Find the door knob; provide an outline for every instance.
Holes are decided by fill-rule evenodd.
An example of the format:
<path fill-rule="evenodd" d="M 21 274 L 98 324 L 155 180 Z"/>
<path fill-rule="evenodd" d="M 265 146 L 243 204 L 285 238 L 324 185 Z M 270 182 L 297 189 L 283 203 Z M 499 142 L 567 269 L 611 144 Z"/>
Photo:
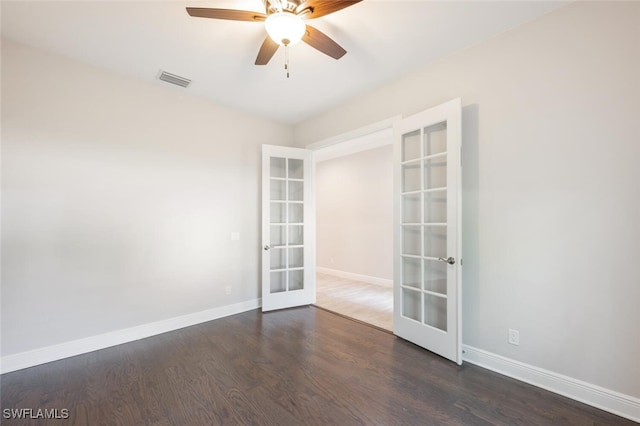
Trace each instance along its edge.
<path fill-rule="evenodd" d="M 446 259 L 441 257 L 437 259 L 440 261 L 445 262 L 451 265 L 455 264 L 455 259 L 453 257 L 449 257 Z"/>
<path fill-rule="evenodd" d="M 265 245 L 264 248 L 265 251 L 270 250 L 272 247 L 269 245 Z"/>

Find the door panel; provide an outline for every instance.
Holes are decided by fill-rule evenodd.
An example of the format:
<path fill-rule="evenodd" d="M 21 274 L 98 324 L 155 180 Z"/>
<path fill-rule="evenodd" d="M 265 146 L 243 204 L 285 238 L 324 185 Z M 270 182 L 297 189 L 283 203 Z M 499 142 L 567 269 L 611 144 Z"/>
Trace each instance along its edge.
<path fill-rule="evenodd" d="M 402 120 L 395 128 L 395 180 L 394 333 L 421 346 L 461 364 L 461 338 L 460 303 L 461 299 L 460 242 L 461 228 L 460 175 L 461 103 L 459 98 Z"/>
<path fill-rule="evenodd" d="M 313 178 L 314 174 L 311 151 L 297 148 L 263 145 L 262 198 L 262 310 L 267 311 L 315 303 L 315 278 L 314 243 L 315 239 Z"/>

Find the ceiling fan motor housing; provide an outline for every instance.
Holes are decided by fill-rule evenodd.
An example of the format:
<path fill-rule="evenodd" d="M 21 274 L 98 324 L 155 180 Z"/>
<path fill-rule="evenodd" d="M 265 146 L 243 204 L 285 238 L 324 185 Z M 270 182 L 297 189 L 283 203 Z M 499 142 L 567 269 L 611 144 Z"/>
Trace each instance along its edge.
<path fill-rule="evenodd" d="M 296 13 L 296 11 L 302 2 L 301 0 L 265 0 L 265 4 L 267 15 L 280 12 L 285 12 Z"/>

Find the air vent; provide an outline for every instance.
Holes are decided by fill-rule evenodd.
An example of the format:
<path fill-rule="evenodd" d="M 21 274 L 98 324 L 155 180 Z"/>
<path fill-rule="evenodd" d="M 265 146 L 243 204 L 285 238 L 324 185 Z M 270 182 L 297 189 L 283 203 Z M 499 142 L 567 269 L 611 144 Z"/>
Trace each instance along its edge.
<path fill-rule="evenodd" d="M 162 70 L 158 78 L 161 80 L 171 84 L 177 85 L 185 88 L 189 86 L 191 82 L 191 80 L 163 71 Z"/>

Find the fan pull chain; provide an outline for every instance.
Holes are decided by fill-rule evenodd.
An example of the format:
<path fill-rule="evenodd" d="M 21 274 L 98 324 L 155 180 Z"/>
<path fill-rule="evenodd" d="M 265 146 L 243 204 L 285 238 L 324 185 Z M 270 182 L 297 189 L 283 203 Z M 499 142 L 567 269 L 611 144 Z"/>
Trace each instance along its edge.
<path fill-rule="evenodd" d="M 285 64 L 284 66 L 287 78 L 290 78 L 289 67 L 289 56 L 288 45 L 285 45 Z"/>

